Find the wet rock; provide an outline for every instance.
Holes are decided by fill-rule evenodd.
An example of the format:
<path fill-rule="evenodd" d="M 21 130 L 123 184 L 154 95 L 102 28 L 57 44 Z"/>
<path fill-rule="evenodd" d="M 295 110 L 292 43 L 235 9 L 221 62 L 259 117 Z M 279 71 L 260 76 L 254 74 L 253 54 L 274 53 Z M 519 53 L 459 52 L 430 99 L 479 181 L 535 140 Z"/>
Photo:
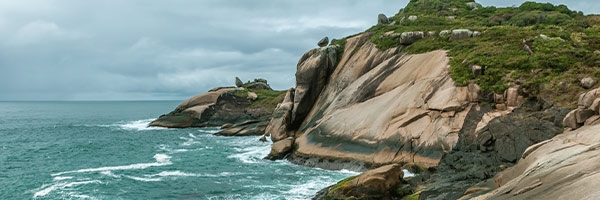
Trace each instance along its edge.
<path fill-rule="evenodd" d="M 272 144 L 271 150 L 270 152 L 264 159 L 272 160 L 276 160 L 284 158 L 292 149 L 294 140 L 294 138 L 290 137 L 283 140 L 278 141 Z"/>

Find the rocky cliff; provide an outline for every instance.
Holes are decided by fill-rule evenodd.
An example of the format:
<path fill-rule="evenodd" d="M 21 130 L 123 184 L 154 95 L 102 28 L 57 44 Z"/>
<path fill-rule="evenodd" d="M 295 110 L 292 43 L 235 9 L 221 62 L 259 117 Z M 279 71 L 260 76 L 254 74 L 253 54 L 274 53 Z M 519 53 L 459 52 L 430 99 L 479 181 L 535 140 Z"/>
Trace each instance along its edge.
<path fill-rule="evenodd" d="M 292 157 L 293 162 L 308 163 L 313 159 L 331 159 L 364 163 L 367 167 L 399 162 L 403 163 L 415 162 L 425 166 L 436 166 L 443 154 L 450 151 L 458 142 L 458 133 L 471 106 L 470 102 L 477 102 L 477 87 L 456 87 L 448 74 L 448 58 L 445 51 L 436 51 L 419 55 L 407 55 L 399 53 L 400 48 L 394 48 L 383 51 L 379 50 L 367 40 L 371 35 L 363 34 L 347 40 L 345 52 L 337 66 L 325 65 L 314 65 L 323 57 L 309 53 L 306 59 L 301 61 L 298 68 L 296 92 L 294 98 L 294 108 L 292 112 L 292 127 L 299 125 L 296 133 L 295 150 Z M 319 72 L 326 73 L 328 69 L 334 68 L 328 77 L 321 78 L 305 69 L 317 68 Z"/>

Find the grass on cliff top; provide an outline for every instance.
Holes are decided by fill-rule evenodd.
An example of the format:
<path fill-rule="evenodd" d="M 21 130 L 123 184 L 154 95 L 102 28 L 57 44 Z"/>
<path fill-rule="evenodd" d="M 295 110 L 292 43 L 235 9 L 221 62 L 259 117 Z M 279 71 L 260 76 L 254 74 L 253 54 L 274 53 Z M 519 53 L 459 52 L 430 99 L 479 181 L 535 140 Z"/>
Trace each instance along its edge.
<path fill-rule="evenodd" d="M 422 53 L 439 49 L 449 50 L 451 70 L 451 76 L 460 87 L 471 83 L 477 83 L 483 90 L 501 93 L 510 86 L 520 85 L 520 94 L 530 98 L 542 98 L 566 106 L 575 106 L 576 95 L 584 91 L 579 85 L 578 80 L 588 76 L 600 81 L 600 16 L 585 16 L 580 12 L 572 11 L 562 4 L 557 6 L 547 3 L 526 2 L 518 7 L 498 8 L 492 6 L 475 9 L 466 5 L 473 0 L 412 0 L 407 6 L 394 16 L 392 24 L 375 25 L 366 31 L 374 33 L 371 40 L 378 48 L 383 49 L 399 46 L 399 40 L 385 35 L 389 32 L 400 33 L 410 31 L 436 31 L 436 36 L 420 40 L 405 48 L 404 53 Z M 449 41 L 450 36 L 440 37 L 439 32 L 443 30 L 454 30 L 457 29 L 468 29 L 482 32 L 481 36 L 459 41 Z M 485 70 L 482 76 L 474 77 L 469 67 L 471 65 L 481 65 Z M 535 54 L 530 54 L 523 50 L 526 43 Z M 555 39 L 546 41 L 539 36 L 542 34 Z M 414 22 L 407 19 L 412 15 L 419 17 Z"/>
<path fill-rule="evenodd" d="M 234 95 L 243 98 L 248 98 L 248 92 L 252 92 L 256 93 L 258 97 L 256 101 L 251 101 L 249 108 L 256 108 L 261 107 L 271 112 L 276 108 L 277 104 L 281 103 L 285 99 L 286 90 L 281 91 L 264 89 L 246 89 L 240 90 L 235 91 Z"/>

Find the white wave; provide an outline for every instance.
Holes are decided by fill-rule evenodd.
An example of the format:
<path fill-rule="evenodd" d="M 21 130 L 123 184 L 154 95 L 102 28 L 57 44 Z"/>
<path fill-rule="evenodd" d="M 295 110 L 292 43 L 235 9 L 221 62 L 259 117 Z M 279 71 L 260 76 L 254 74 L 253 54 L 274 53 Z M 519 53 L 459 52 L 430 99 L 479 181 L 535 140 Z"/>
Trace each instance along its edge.
<path fill-rule="evenodd" d="M 64 174 L 79 173 L 98 172 L 105 171 L 126 170 L 145 169 L 151 167 L 155 167 L 162 166 L 171 165 L 170 159 L 171 157 L 165 154 L 155 154 L 154 157 L 156 161 L 157 162 L 151 163 L 140 163 L 128 165 L 118 166 L 101 167 L 97 168 L 91 168 L 68 171 L 51 174 L 53 176 L 59 176 Z"/>
<path fill-rule="evenodd" d="M 220 130 L 220 128 L 214 127 L 209 127 L 207 128 L 200 129 L 197 131 L 204 133 L 210 133 L 208 134 L 204 134 L 208 136 L 213 136 L 213 134 L 219 132 Z"/>
<path fill-rule="evenodd" d="M 191 138 L 198 138 L 196 136 L 191 133 L 190 133 L 187 135 Z"/>
<path fill-rule="evenodd" d="M 96 198 L 86 195 L 78 194 L 74 192 L 68 192 L 70 193 L 66 193 L 71 197 L 73 197 L 79 199 L 96 199 Z"/>
<path fill-rule="evenodd" d="M 317 192 L 322 189 L 337 182 L 337 180 L 331 177 L 327 176 L 313 176 L 307 180 L 301 181 L 304 182 L 297 185 L 289 185 L 290 189 L 284 192 L 287 200 L 308 199 Z"/>
<path fill-rule="evenodd" d="M 142 131 L 151 130 L 156 130 L 167 129 L 163 127 L 150 127 L 148 126 L 150 122 L 151 122 L 156 119 L 142 119 L 144 120 L 139 120 L 131 121 L 119 124 L 118 125 L 121 129 L 128 130 Z"/>
<path fill-rule="evenodd" d="M 267 156 L 270 151 L 271 147 L 267 145 L 268 146 L 256 146 L 239 149 L 236 148 L 237 151 L 241 151 L 240 153 L 236 153 L 232 155 L 228 156 L 228 158 L 235 158 L 245 163 L 259 163 L 264 162 L 263 158 Z"/>
<path fill-rule="evenodd" d="M 112 173 L 112 171 L 102 171 L 101 174 L 107 176 L 115 178 L 120 178 L 121 176 L 119 175 L 115 175 L 117 174 Z"/>
<path fill-rule="evenodd" d="M 42 189 L 34 193 L 33 198 L 35 198 L 42 197 L 47 195 L 51 192 L 58 189 L 61 190 L 69 188 L 80 185 L 83 185 L 95 183 L 103 183 L 100 181 L 96 180 L 92 180 L 90 181 L 70 182 L 63 182 L 50 185 L 44 185 L 41 187 Z"/>
<path fill-rule="evenodd" d="M 178 170 L 176 171 L 163 171 L 158 174 L 155 175 L 158 176 L 164 177 L 173 176 L 177 176 L 190 177 L 203 176 L 201 175 L 192 173 L 188 173 L 182 172 Z"/>
<path fill-rule="evenodd" d="M 146 178 L 131 176 L 126 175 L 125 177 L 135 180 L 145 182 L 157 182 L 163 180 L 160 178 Z"/>
<path fill-rule="evenodd" d="M 58 176 L 53 178 L 54 181 L 58 181 L 71 179 L 74 177 L 68 176 Z"/>
<path fill-rule="evenodd" d="M 416 174 L 412 173 L 409 171 L 405 169 L 403 169 L 404 176 L 403 177 L 403 178 L 407 178 L 416 176 Z"/>

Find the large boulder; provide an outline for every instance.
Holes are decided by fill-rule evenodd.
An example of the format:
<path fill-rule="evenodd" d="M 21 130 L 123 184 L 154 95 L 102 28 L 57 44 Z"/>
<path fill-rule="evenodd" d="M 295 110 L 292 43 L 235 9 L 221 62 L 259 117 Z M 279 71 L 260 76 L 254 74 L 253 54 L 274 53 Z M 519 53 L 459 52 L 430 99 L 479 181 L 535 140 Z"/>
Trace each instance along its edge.
<path fill-rule="evenodd" d="M 417 41 L 418 40 L 423 39 L 425 36 L 424 32 L 416 31 L 414 32 L 403 32 L 400 36 L 400 44 L 405 45 L 409 45 Z"/>
<path fill-rule="evenodd" d="M 243 85 L 243 83 L 239 77 L 235 77 L 235 83 L 236 87 L 242 87 Z"/>
<path fill-rule="evenodd" d="M 389 23 L 389 19 L 388 18 L 385 14 L 380 13 L 378 16 L 378 24 L 387 24 Z"/>
<path fill-rule="evenodd" d="M 329 43 L 329 38 L 327 37 L 322 38 L 317 44 L 319 47 L 324 47 L 328 45 Z"/>
<path fill-rule="evenodd" d="M 591 88 L 596 84 L 596 80 L 592 79 L 594 78 L 589 77 L 585 77 L 580 80 L 580 84 L 583 88 L 587 89 Z"/>
<path fill-rule="evenodd" d="M 594 116 L 600 115 L 599 111 L 600 103 L 600 87 L 589 91 L 580 95 L 578 101 L 578 105 L 577 109 L 573 110 L 567 114 L 563 121 L 564 126 L 571 129 L 576 129 L 584 125 L 589 125 L 597 123 L 598 119 L 597 118 L 591 118 Z M 594 119 L 590 121 L 589 119 Z"/>
<path fill-rule="evenodd" d="M 276 160 L 284 158 L 292 149 L 294 140 L 294 138 L 292 137 L 288 137 L 288 138 L 274 142 L 271 148 L 271 149 L 270 153 L 263 159 Z"/>
<path fill-rule="evenodd" d="M 473 35 L 473 31 L 466 29 L 458 29 L 456 30 L 452 30 L 451 35 L 450 41 L 462 40 L 471 38 Z"/>
<path fill-rule="evenodd" d="M 403 172 L 400 165 L 396 164 L 390 164 L 392 165 L 387 165 L 361 173 L 360 175 L 348 178 L 341 181 L 336 184 L 325 189 L 314 199 L 361 199 L 368 200 L 391 199 L 392 197 L 396 197 L 395 189 L 403 182 Z"/>

